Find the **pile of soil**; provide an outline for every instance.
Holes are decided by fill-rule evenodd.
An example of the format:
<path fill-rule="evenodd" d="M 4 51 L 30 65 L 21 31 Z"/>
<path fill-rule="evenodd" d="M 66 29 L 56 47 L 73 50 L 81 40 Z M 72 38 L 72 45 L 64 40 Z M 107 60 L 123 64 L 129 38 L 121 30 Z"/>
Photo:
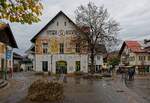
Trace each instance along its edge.
<path fill-rule="evenodd" d="M 40 79 L 34 82 L 33 83 L 29 88 L 28 90 L 28 94 L 27 98 L 32 101 L 48 101 L 50 102 L 55 101 L 59 101 L 63 99 L 64 98 L 63 91 L 63 84 L 59 83 L 56 81 L 50 81 L 42 79 Z"/>

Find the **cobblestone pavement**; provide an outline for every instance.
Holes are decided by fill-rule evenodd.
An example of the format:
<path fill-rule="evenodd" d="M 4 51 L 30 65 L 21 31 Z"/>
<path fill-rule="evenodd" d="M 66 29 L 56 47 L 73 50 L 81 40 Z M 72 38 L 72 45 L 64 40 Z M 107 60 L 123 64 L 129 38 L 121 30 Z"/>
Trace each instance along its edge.
<path fill-rule="evenodd" d="M 131 82 L 127 84 L 125 84 L 123 80 L 121 78 L 117 78 L 114 80 L 108 79 L 104 79 L 96 81 L 85 80 L 80 78 L 73 78 L 69 77 L 64 84 L 65 98 L 63 102 L 66 103 L 150 103 L 149 98 L 146 98 L 149 96 L 149 92 L 147 93 L 142 91 L 137 91 L 141 85 L 145 87 L 149 87 L 150 83 L 149 85 L 150 82 L 144 81 L 137 81 L 135 78 L 135 82 Z M 26 98 L 27 92 L 27 87 L 35 80 L 41 77 L 37 76 L 36 76 L 32 73 L 26 72 L 28 73 L 17 73 L 15 74 L 13 79 L 9 80 L 9 85 L 1 90 L 0 91 L 0 103 L 31 103 L 33 102 L 26 101 L 25 96 Z M 142 96 L 139 94 L 142 93 Z M 144 94 L 144 98 L 143 96 Z"/>

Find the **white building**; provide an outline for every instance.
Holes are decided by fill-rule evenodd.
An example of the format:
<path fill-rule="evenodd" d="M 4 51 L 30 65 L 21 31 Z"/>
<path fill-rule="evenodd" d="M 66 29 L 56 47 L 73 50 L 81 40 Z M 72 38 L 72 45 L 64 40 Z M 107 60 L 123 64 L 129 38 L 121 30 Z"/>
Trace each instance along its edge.
<path fill-rule="evenodd" d="M 42 28 L 40 32 L 32 38 L 31 42 L 34 43 L 35 49 L 35 67 L 34 67 L 36 71 L 45 71 L 45 72 L 49 71 L 55 73 L 72 73 L 76 71 L 79 71 L 88 72 L 88 52 L 85 48 L 85 50 L 81 50 L 79 46 L 77 44 L 73 43 L 72 42 L 72 38 L 74 38 L 76 34 L 77 33 L 78 33 L 77 29 L 77 25 L 61 11 L 43 28 Z M 102 60 L 103 57 L 101 56 L 97 56 L 100 58 L 98 58 L 101 63 L 97 63 L 98 61 L 96 63 L 99 65 L 101 65 L 103 61 Z"/>

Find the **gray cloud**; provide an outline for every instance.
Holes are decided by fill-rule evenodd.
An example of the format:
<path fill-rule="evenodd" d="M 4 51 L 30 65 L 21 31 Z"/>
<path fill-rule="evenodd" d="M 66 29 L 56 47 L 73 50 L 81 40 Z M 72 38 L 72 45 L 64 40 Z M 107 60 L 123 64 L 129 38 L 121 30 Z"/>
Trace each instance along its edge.
<path fill-rule="evenodd" d="M 125 40 L 129 40 L 127 39 L 133 40 L 131 39 L 137 40 L 141 40 L 146 38 L 148 39 L 149 38 L 150 40 L 150 5 L 150 0 L 90 0 L 93 2 L 98 6 L 104 5 L 108 10 L 108 11 L 110 14 L 110 16 L 120 23 L 122 29 L 118 35 L 120 39 Z M 48 22 L 51 18 L 55 16 L 55 14 L 61 10 L 65 12 L 72 20 L 75 20 L 74 15 L 74 11 L 78 6 L 82 4 L 85 5 L 90 1 L 87 0 L 43 0 L 44 9 L 43 14 L 41 17 L 41 22 L 31 25 L 24 24 L 26 25 L 22 25 L 18 23 L 12 23 L 10 24 L 15 37 L 19 46 L 20 50 L 16 50 L 22 53 L 30 47 L 31 45 L 30 39 Z"/>

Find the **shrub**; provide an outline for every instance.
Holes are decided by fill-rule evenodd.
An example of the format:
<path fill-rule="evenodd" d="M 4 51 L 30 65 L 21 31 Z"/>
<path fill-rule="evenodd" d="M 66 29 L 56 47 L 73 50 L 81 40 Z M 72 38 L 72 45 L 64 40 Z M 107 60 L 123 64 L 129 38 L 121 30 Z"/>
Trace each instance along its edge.
<path fill-rule="evenodd" d="M 55 81 L 50 81 L 42 79 L 40 79 L 34 82 L 33 83 L 29 88 L 28 90 L 28 94 L 27 98 L 30 100 L 35 101 L 49 101 L 49 102 L 62 100 L 64 96 L 63 95 L 63 84 L 59 83 Z"/>

